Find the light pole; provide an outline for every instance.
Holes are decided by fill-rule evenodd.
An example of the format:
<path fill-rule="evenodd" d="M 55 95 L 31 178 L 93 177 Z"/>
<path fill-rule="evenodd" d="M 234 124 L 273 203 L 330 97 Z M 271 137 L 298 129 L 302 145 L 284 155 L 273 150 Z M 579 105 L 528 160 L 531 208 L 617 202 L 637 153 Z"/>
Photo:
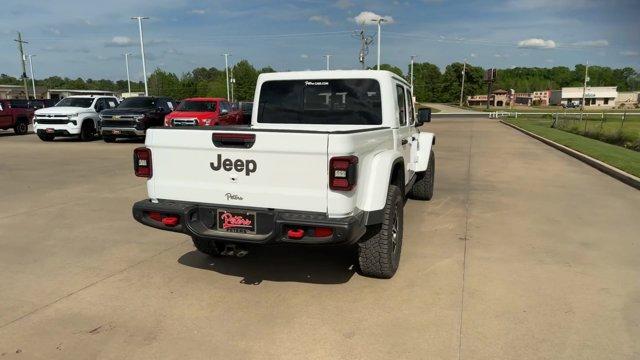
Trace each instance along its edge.
<path fill-rule="evenodd" d="M 33 67 L 32 62 L 32 57 L 37 55 L 29 54 L 28 56 L 30 69 L 32 86 L 34 100 L 37 98 L 36 93 L 35 84 Z"/>
<path fill-rule="evenodd" d="M 589 80 L 588 75 L 588 71 L 589 65 L 588 61 L 587 61 L 585 69 L 584 81 L 583 85 L 583 89 L 581 107 L 581 111 L 583 111 L 584 110 L 586 93 L 586 89 L 587 83 Z"/>
<path fill-rule="evenodd" d="M 330 70 L 330 57 L 332 56 L 331 54 L 327 54 L 323 56 L 326 58 L 326 70 Z"/>
<path fill-rule="evenodd" d="M 129 53 L 125 53 L 125 62 L 126 68 L 127 82 L 129 95 L 131 92 L 130 80 L 129 63 L 128 56 L 132 54 Z"/>
<path fill-rule="evenodd" d="M 410 83 L 412 95 L 413 95 L 414 89 L 414 61 L 416 57 L 416 55 L 411 55 L 411 59 L 410 76 Z"/>
<path fill-rule="evenodd" d="M 378 29 L 377 38 L 378 36 L 377 43 L 377 70 L 380 70 L 381 56 L 381 24 L 382 22 L 386 22 L 387 20 L 383 18 L 379 18 L 376 20 Z"/>
<path fill-rule="evenodd" d="M 140 40 L 141 54 L 143 70 L 144 81 L 145 89 L 145 96 L 148 96 L 148 88 L 146 70 L 146 62 L 144 50 L 143 35 L 142 24 L 142 20 L 145 19 L 149 19 L 149 17 L 135 16 L 137 17 L 133 17 L 130 19 L 137 20 L 138 22 Z"/>
<path fill-rule="evenodd" d="M 463 101 L 464 84 L 465 80 L 466 66 L 466 59 L 465 59 L 463 64 L 462 77 L 462 82 L 461 86 L 460 99 L 459 106 L 462 107 Z"/>
<path fill-rule="evenodd" d="M 231 56 L 230 54 L 226 53 L 222 55 L 225 57 L 225 63 L 226 81 L 227 99 L 228 100 L 230 100 L 230 95 L 229 76 L 228 57 Z"/>

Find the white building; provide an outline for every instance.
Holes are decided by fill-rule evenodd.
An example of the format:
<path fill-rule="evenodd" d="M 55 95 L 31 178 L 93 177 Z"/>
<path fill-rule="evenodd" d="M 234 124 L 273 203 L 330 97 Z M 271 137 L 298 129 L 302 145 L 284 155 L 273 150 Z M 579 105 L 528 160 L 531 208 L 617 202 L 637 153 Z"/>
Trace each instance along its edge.
<path fill-rule="evenodd" d="M 618 96 L 617 87 L 613 86 L 609 87 L 590 87 L 588 86 L 584 92 L 585 103 L 585 107 L 593 107 L 614 108 L 616 99 Z M 583 87 L 564 87 L 560 90 L 556 90 L 552 91 L 550 102 L 551 105 L 566 105 L 570 103 L 577 105 L 581 105 L 583 96 Z"/>

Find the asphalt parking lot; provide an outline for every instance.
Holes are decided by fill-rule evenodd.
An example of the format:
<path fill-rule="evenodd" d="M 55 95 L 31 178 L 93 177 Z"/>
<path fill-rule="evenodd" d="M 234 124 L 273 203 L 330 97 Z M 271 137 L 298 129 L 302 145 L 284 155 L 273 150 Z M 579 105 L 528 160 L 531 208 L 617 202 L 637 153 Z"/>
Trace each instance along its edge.
<path fill-rule="evenodd" d="M 640 192 L 498 122 L 482 118 L 436 120 L 425 127 L 437 134 L 436 194 L 431 202 L 408 201 L 405 211 L 405 237 L 400 269 L 391 281 L 359 277 L 348 254 L 339 251 L 284 247 L 259 250 L 243 258 L 210 259 L 196 252 L 187 237 L 144 227 L 131 219 L 131 203 L 146 197 L 145 182 L 133 175 L 131 153 L 139 143 L 107 144 L 101 141 L 86 143 L 68 140 L 44 143 L 35 136 L 0 135 L 0 359 L 109 359 L 113 358 L 214 359 L 626 359 L 640 358 Z"/>

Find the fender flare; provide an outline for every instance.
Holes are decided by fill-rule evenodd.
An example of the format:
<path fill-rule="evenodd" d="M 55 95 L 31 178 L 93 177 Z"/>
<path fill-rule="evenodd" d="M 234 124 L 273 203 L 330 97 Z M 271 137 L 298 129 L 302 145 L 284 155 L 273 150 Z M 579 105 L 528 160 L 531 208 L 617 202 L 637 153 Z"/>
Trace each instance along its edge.
<path fill-rule="evenodd" d="M 431 150 L 436 140 L 434 133 L 422 132 L 418 134 L 418 144 L 416 154 L 417 161 L 413 165 L 415 172 L 422 172 L 426 171 L 429 163 Z"/>
<path fill-rule="evenodd" d="M 383 209 L 385 205 L 387 196 L 387 192 L 391 179 L 393 166 L 399 162 L 404 166 L 404 162 L 402 154 L 395 150 L 387 150 L 374 155 L 370 161 L 368 174 L 359 185 L 363 195 L 359 197 L 357 207 L 362 210 L 368 212 L 377 211 Z"/>

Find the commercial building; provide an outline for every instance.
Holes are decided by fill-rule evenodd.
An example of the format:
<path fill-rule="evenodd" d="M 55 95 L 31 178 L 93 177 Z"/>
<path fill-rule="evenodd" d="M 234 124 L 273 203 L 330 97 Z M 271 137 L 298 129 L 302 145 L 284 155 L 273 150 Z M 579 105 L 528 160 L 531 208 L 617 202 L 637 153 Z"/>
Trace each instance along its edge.
<path fill-rule="evenodd" d="M 39 99 L 46 99 L 59 100 L 72 95 L 96 95 L 117 96 L 120 94 L 114 91 L 98 90 L 50 89 L 46 89 L 45 87 L 36 86 L 36 97 Z M 0 85 L 0 99 L 25 99 L 24 87 L 21 85 Z M 33 98 L 32 88 L 29 85 L 29 97 Z"/>
<path fill-rule="evenodd" d="M 585 107 L 593 107 L 612 108 L 614 107 L 618 96 L 617 87 L 612 86 L 610 87 L 587 87 L 584 89 Z M 561 105 L 565 106 L 571 103 L 575 105 L 581 105 L 583 96 L 583 87 L 564 87 L 560 90 L 554 90 L 551 94 L 550 105 Z"/>
<path fill-rule="evenodd" d="M 637 107 L 640 103 L 640 94 L 639 90 L 634 92 L 619 92 L 617 97 L 615 101 L 615 106 L 622 108 L 633 108 Z"/>
<path fill-rule="evenodd" d="M 513 98 L 513 94 L 505 90 L 499 89 L 492 92 L 490 100 L 490 106 L 495 107 L 509 106 Z M 487 101 L 487 95 L 475 95 L 467 97 L 467 106 L 481 106 L 486 105 Z"/>

